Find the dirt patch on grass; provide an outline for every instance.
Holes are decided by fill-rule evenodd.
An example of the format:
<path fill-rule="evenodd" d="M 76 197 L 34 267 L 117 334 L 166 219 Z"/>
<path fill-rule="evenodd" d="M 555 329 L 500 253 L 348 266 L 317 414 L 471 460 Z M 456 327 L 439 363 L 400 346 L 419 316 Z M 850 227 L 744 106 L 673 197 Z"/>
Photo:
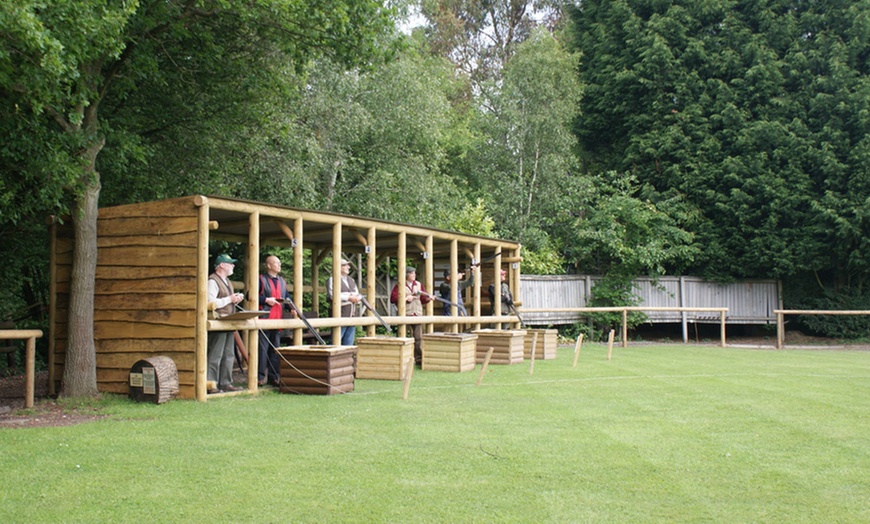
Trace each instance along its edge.
<path fill-rule="evenodd" d="M 96 408 L 85 406 L 71 407 L 49 397 L 48 392 L 48 375 L 46 371 L 36 373 L 34 383 L 35 404 L 33 408 L 25 409 L 25 391 L 26 379 L 23 374 L 0 378 L 0 428 L 47 427 L 67 426 L 97 420 L 106 416 L 98 412 Z"/>

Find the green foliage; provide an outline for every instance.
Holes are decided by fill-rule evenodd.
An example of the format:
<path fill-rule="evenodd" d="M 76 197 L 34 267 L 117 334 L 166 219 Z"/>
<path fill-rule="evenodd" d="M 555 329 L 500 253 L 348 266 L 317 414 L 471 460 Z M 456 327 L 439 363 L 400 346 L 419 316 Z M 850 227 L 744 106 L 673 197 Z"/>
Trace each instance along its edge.
<path fill-rule="evenodd" d="M 550 243 L 545 246 L 537 250 L 524 250 L 522 256 L 523 257 L 522 268 L 523 273 L 538 275 L 551 275 L 564 274 L 565 270 L 565 261 L 560 249 Z"/>
<path fill-rule="evenodd" d="M 502 80 L 487 84 L 481 102 L 487 109 L 477 114 L 473 125 L 481 139 L 469 160 L 474 166 L 472 184 L 486 198 L 500 235 L 517 240 L 532 250 L 543 248 L 547 245 L 553 216 L 567 207 L 567 197 L 573 185 L 578 168 L 573 150 L 577 141 L 571 133 L 571 122 L 578 110 L 582 89 L 574 73 L 578 60 L 577 55 L 566 52 L 552 34 L 542 29 L 532 32 L 527 40 L 517 46 L 515 52 L 505 67 Z"/>
<path fill-rule="evenodd" d="M 800 326 L 804 328 L 809 334 L 842 339 L 866 339 L 870 334 L 870 317 L 863 315 L 802 315 L 796 319 Z M 867 305 L 870 301 L 870 293 L 851 290 L 851 292 L 839 293 L 827 292 L 823 296 L 810 298 L 806 303 L 798 305 L 801 309 L 830 310 L 844 310 L 859 311 L 867 309 Z"/>
<path fill-rule="evenodd" d="M 869 2 L 862 1 L 737 3 L 726 0 L 696 2 L 623 0 L 582 2 L 573 12 L 573 41 L 584 57 L 579 76 L 587 86 L 584 106 L 575 126 L 584 158 L 595 171 L 631 172 L 652 193 L 677 194 L 701 213 L 690 229 L 702 249 L 686 269 L 706 276 L 779 277 L 819 272 L 834 289 L 859 286 L 870 276 L 866 259 L 868 173 L 865 152 L 869 128 L 867 58 L 870 54 Z"/>
<path fill-rule="evenodd" d="M 660 195 L 649 197 L 630 175 L 618 176 L 614 173 L 609 173 L 591 183 L 582 199 L 577 202 L 578 216 L 567 216 L 571 227 L 566 228 L 566 256 L 585 272 L 612 277 L 621 282 L 627 282 L 639 275 L 660 276 L 669 268 L 681 268 L 690 264 L 700 251 L 693 234 L 685 228 L 692 223 L 693 210 L 679 198 L 652 200 Z"/>
<path fill-rule="evenodd" d="M 467 204 L 459 211 L 448 225 L 450 229 L 464 233 L 485 236 L 492 236 L 494 231 L 495 222 L 488 214 L 485 203 L 482 199 L 478 198 L 475 205 Z"/>

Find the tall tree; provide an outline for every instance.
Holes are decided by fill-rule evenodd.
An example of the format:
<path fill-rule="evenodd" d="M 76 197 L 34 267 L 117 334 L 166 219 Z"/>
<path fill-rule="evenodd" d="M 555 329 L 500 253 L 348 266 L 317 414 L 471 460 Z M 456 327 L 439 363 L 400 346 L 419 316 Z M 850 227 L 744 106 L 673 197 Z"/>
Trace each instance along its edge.
<path fill-rule="evenodd" d="M 501 71 L 512 55 L 517 44 L 528 38 L 534 28 L 542 24 L 554 28 L 561 19 L 561 2 L 554 0 L 533 1 L 521 0 L 421 0 L 421 12 L 429 22 L 426 29 L 429 45 L 435 54 L 448 58 L 471 80 L 474 87 L 480 87 L 484 82 L 499 78 Z"/>
<path fill-rule="evenodd" d="M 642 184 L 656 189 L 663 198 L 678 194 L 701 210 L 703 220 L 694 228 L 703 249 L 692 269 L 705 275 L 730 277 L 791 277 L 814 272 L 830 286 L 859 285 L 870 276 L 863 249 L 870 230 L 866 221 L 868 177 L 864 153 L 868 142 L 868 57 L 870 53 L 870 1 L 831 0 L 826 2 L 705 0 L 701 1 L 587 0 L 573 12 L 575 40 L 584 57 L 579 76 L 587 84 L 586 105 L 575 126 L 589 170 L 631 171 Z"/>
<path fill-rule="evenodd" d="M 571 123 L 578 110 L 582 89 L 576 77 L 577 56 L 566 52 L 554 36 L 545 29 L 534 30 L 529 39 L 519 45 L 504 70 L 500 89 L 492 89 L 488 110 L 479 112 L 480 134 L 486 138 L 479 146 L 478 172 L 479 190 L 487 197 L 500 234 L 517 239 L 532 249 L 540 249 L 546 245 L 547 226 L 563 205 L 578 172 L 574 152 L 576 139 L 571 132 Z"/>
<path fill-rule="evenodd" d="M 40 138 L 44 162 L 20 162 L 28 146 L 17 146 L 12 153 L 26 171 L 22 178 L 32 183 L 18 189 L 44 186 L 70 205 L 75 239 L 69 313 L 69 342 L 66 354 L 62 394 L 74 397 L 96 395 L 95 350 L 93 336 L 93 300 L 96 263 L 96 222 L 101 183 L 96 161 L 111 131 L 101 125 L 101 105 L 110 93 L 120 100 L 126 90 L 135 90 L 137 81 L 157 75 L 184 82 L 187 63 L 202 63 L 204 57 L 226 58 L 211 62 L 236 65 L 246 63 L 245 57 L 223 55 L 223 42 L 245 36 L 265 47 L 250 46 L 248 58 L 275 51 L 303 63 L 311 54 L 328 53 L 352 63 L 375 56 L 377 37 L 391 25 L 379 2 L 334 0 L 313 3 L 275 0 L 242 5 L 216 1 L 130 0 L 110 5 L 99 0 L 47 3 L 28 0 L 13 0 L 0 5 L 0 92 L 4 114 L 18 116 L 16 125 L 4 125 L 3 131 L 30 130 L 28 136 L 5 136 L 4 140 L 12 143 Z M 53 162 L 67 167 L 55 178 L 47 168 Z M 157 67 L 169 63 L 177 68 L 174 76 Z M 171 93 L 172 83 L 163 86 Z"/>

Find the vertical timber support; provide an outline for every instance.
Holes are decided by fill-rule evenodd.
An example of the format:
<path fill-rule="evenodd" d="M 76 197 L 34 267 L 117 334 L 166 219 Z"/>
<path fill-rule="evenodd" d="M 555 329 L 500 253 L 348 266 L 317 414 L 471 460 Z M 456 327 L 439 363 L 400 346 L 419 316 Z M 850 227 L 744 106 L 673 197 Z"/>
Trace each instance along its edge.
<path fill-rule="evenodd" d="M 425 267 L 423 277 L 427 292 L 435 294 L 434 283 L 434 255 L 433 257 L 434 241 L 432 235 L 427 235 L 425 243 L 425 250 L 423 254 Z M 424 306 L 425 310 L 425 315 L 430 316 L 434 315 L 435 300 L 431 300 Z M 435 327 L 431 324 L 427 324 L 424 328 L 425 333 L 432 333 Z"/>
<path fill-rule="evenodd" d="M 377 231 L 375 227 L 370 227 L 367 232 L 367 242 L 365 247 L 366 255 L 366 292 L 368 302 L 377 308 L 377 256 L 376 235 Z M 375 336 L 376 325 L 371 325 L 366 328 L 368 336 Z"/>
<path fill-rule="evenodd" d="M 341 286 L 340 260 L 342 257 L 342 222 L 336 222 L 333 227 L 332 252 L 333 259 L 332 268 L 333 296 L 331 300 L 332 308 L 332 318 L 341 318 L 341 300 L 340 296 Z M 340 345 L 341 337 L 341 327 L 336 326 L 332 328 L 332 343 L 336 346 Z"/>
<path fill-rule="evenodd" d="M 622 340 L 621 343 L 623 348 L 627 348 L 628 326 L 628 310 L 623 308 L 622 313 L 622 317 L 621 336 Z"/>
<path fill-rule="evenodd" d="M 246 304 L 248 310 L 259 310 L 259 278 L 260 258 L 259 254 L 260 248 L 260 214 L 257 210 L 249 214 L 249 236 L 247 249 L 246 284 L 248 300 Z M 259 351 L 259 341 L 258 330 L 249 331 L 248 344 L 248 389 L 253 392 L 257 390 L 258 386 Z"/>
<path fill-rule="evenodd" d="M 198 206 L 197 243 L 196 320 L 194 379 L 194 393 L 197 401 L 205 401 L 207 397 L 207 333 L 208 312 L 207 281 L 210 273 L 208 248 L 209 236 L 209 209 L 207 197 L 197 196 L 194 203 Z"/>
<path fill-rule="evenodd" d="M 293 264 L 293 301 L 299 309 L 304 311 L 304 284 L 303 280 L 304 274 L 304 256 L 303 239 L 304 230 L 303 218 L 301 217 L 294 220 L 294 229 Z M 302 345 L 303 329 L 295 329 L 293 333 L 293 345 Z"/>
<path fill-rule="evenodd" d="M 450 301 L 456 303 L 459 295 L 457 279 L 458 279 L 458 242 L 456 238 L 450 240 L 450 266 L 449 270 L 451 275 L 450 280 L 451 284 L 450 289 Z M 458 309 L 454 306 L 450 306 L 451 316 L 457 316 L 459 313 Z M 459 331 L 458 324 L 451 324 L 450 331 L 455 333 Z"/>
<path fill-rule="evenodd" d="M 775 311 L 776 315 L 777 337 L 776 345 L 776 349 L 779 350 L 783 349 L 784 343 L 784 313 L 781 311 Z"/>
<path fill-rule="evenodd" d="M 397 276 L 398 284 L 397 316 L 402 317 L 406 316 L 407 273 L 406 275 L 407 262 L 407 234 L 403 231 L 398 234 L 397 259 L 397 264 L 398 272 Z M 407 325 L 403 323 L 398 327 L 398 337 L 407 337 Z"/>
<path fill-rule="evenodd" d="M 482 267 L 478 266 L 478 276 L 475 280 L 473 286 L 473 317 L 481 317 L 481 306 L 482 272 L 483 272 Z M 474 247 L 474 251 L 473 262 L 479 264 L 482 259 L 481 256 L 481 246 L 480 242 L 477 242 Z M 482 326 L 480 322 L 474 324 L 474 330 L 480 330 Z"/>

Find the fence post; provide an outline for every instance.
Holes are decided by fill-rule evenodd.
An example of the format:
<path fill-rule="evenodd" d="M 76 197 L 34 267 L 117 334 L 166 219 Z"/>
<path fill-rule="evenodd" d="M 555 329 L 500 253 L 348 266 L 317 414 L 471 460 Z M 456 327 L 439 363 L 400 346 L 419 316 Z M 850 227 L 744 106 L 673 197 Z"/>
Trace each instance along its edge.
<path fill-rule="evenodd" d="M 784 343 L 784 314 L 780 311 L 775 311 L 777 318 L 777 337 L 776 350 L 782 350 Z"/>
<path fill-rule="evenodd" d="M 623 308 L 622 313 L 622 334 L 621 332 L 622 340 L 622 347 L 627 349 L 627 320 L 628 310 Z"/>

